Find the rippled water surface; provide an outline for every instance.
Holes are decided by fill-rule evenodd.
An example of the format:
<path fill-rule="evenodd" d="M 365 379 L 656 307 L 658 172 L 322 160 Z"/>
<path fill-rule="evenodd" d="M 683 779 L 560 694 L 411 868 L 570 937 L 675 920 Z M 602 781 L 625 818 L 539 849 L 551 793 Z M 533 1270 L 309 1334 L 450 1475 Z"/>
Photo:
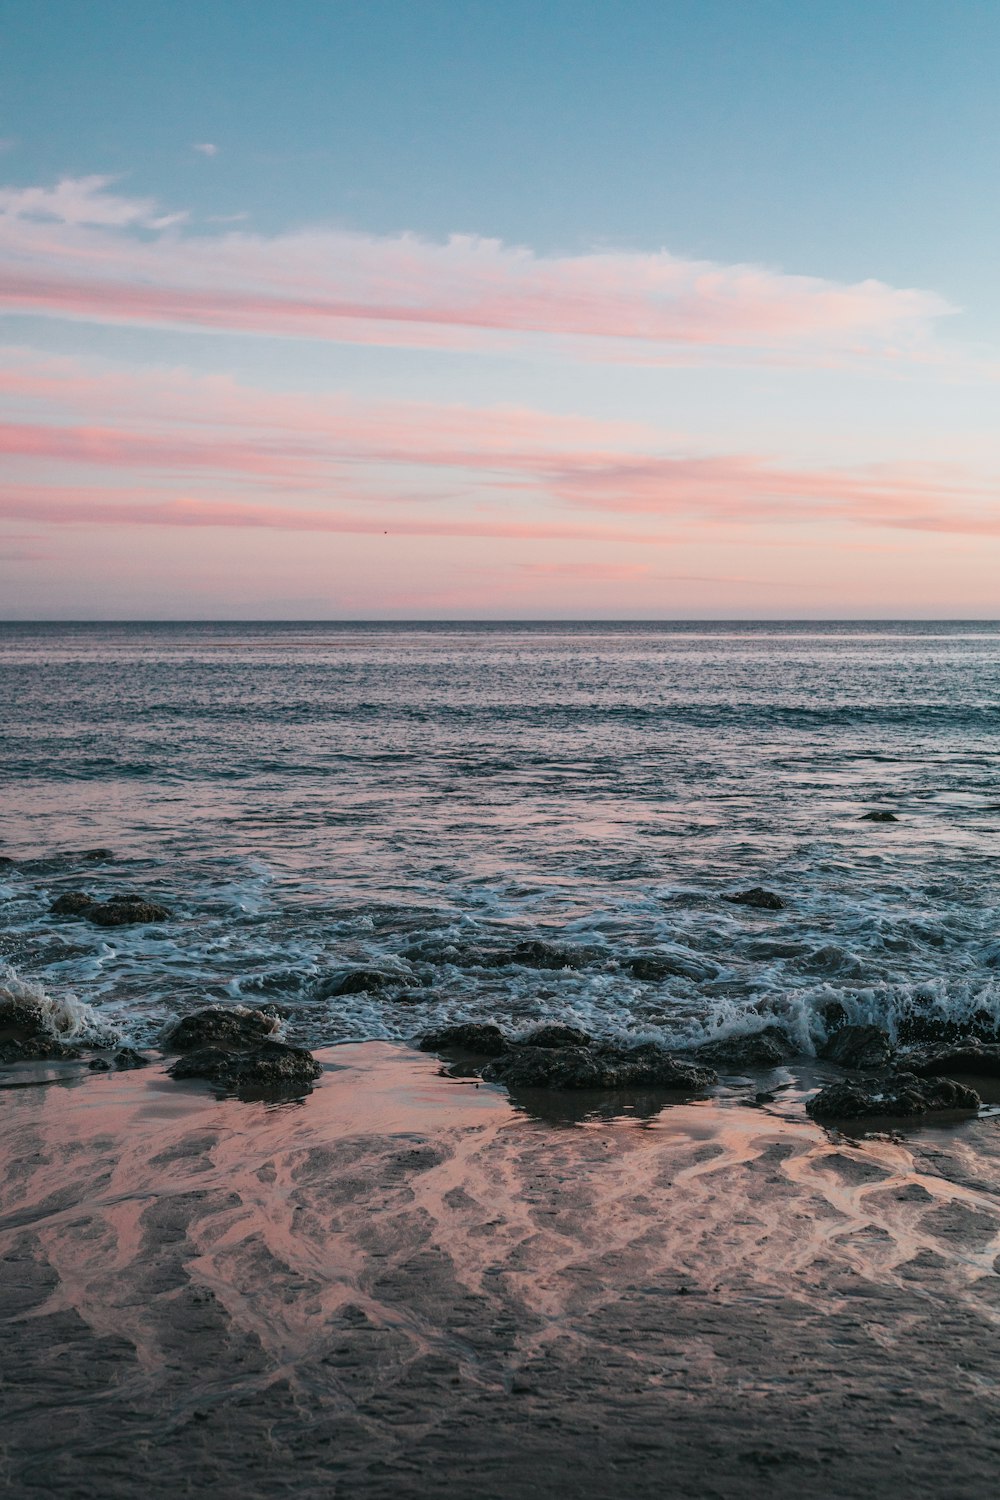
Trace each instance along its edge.
<path fill-rule="evenodd" d="M 0 868 L 0 957 L 60 999 L 70 990 L 138 1042 L 152 1039 L 164 1018 L 209 999 L 273 1001 L 289 1008 L 288 1035 L 314 1045 L 346 1038 L 411 1037 L 444 1018 L 491 1017 L 518 1028 L 552 1016 L 604 1032 L 687 1042 L 785 1017 L 808 1051 L 831 1000 L 895 1027 L 914 1013 L 1000 1016 L 1000 626 L 889 623 L 884 625 L 300 625 L 0 626 L 0 850 L 15 862 Z M 80 888 L 98 896 L 137 890 L 170 907 L 173 920 L 157 927 L 106 929 L 48 914 L 54 896 Z M 723 896 L 757 884 L 782 895 L 781 912 L 729 905 Z M 637 978 L 630 966 L 637 957 L 658 957 L 664 978 Z M 864 822 L 871 809 L 894 811 L 898 823 Z"/>

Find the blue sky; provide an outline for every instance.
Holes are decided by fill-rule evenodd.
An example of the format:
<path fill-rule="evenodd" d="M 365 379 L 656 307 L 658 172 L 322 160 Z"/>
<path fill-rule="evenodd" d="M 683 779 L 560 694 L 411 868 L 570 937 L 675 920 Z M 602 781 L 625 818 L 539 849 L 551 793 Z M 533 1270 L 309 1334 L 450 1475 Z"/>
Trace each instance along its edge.
<path fill-rule="evenodd" d="M 664 0 L 615 3 L 498 0 L 494 3 L 194 0 L 32 0 L 4 7 L 2 101 L 11 180 L 29 182 L 64 173 L 128 172 L 130 186 L 213 213 L 249 212 L 262 230 L 320 218 L 377 230 L 413 229 L 434 236 L 461 230 L 567 251 L 599 241 L 727 260 L 762 260 L 847 280 L 873 273 L 897 284 L 932 284 L 958 297 L 973 278 L 991 290 L 988 248 L 998 229 L 995 184 L 1000 163 L 1000 6 L 975 0 Z M 191 159 L 192 140 L 219 144 L 217 159 Z"/>
<path fill-rule="evenodd" d="M 58 229 L 53 264 L 87 266 L 135 250 L 138 282 L 190 283 L 193 266 L 174 257 L 174 238 L 220 246 L 227 236 L 255 236 L 270 243 L 272 281 L 287 237 L 302 229 L 368 237 L 381 270 L 360 295 L 423 297 L 428 277 L 447 282 L 455 256 L 411 285 L 404 256 L 382 263 L 379 251 L 405 233 L 438 245 L 459 234 L 522 246 L 569 286 L 582 274 L 594 296 L 592 256 L 615 256 L 614 279 L 644 276 L 643 259 L 665 251 L 686 263 L 713 262 L 732 281 L 741 266 L 843 288 L 873 282 L 926 298 L 916 321 L 933 342 L 893 368 L 896 314 L 878 331 L 879 359 L 852 344 L 812 339 L 807 371 L 781 338 L 723 359 L 693 346 L 651 362 L 530 336 L 527 345 L 330 337 L 253 322 L 220 331 L 209 320 L 73 310 L 33 296 L 7 306 L 2 342 L 35 358 L 84 360 L 97 382 L 112 369 L 150 377 L 166 369 L 238 381 L 249 388 L 392 403 L 520 407 L 602 423 L 633 421 L 658 430 L 657 449 L 701 458 L 750 453 L 785 468 L 893 466 L 897 476 L 919 464 L 965 465 L 978 507 L 992 504 L 995 353 L 1000 327 L 995 257 L 1000 130 L 1000 6 L 975 0 L 823 0 L 661 0 L 657 2 L 338 3 L 213 0 L 9 0 L 0 23 L 0 180 L 10 194 L 72 180 L 106 179 L 90 193 L 157 205 L 117 221 L 101 197 L 100 229 Z M 203 595 L 176 572 L 145 596 L 121 590 L 122 609 L 191 610 Z M 50 608 L 98 608 L 55 564 L 42 594 Z M 695 603 L 664 596 L 663 609 L 756 608 L 752 596 L 714 590 Z M 65 208 L 8 199 L 16 224 L 58 225 Z M 903 574 L 891 608 L 920 612 L 927 567 Z M 481 509 L 497 462 L 492 452 L 463 479 Z M 717 531 L 719 580 L 733 579 L 733 541 Z M 233 278 L 247 291 L 265 274 L 238 252 Z M 20 235 L 6 252 L 22 269 L 39 250 Z M 326 595 L 315 608 L 364 608 L 362 595 Z M 952 583 L 925 607 L 952 612 L 963 592 Z M 51 490 L 70 479 L 65 456 L 45 477 Z M 66 403 L 35 413 L 52 425 L 69 421 Z M 592 599 L 597 613 L 623 607 L 614 591 Z M 985 576 L 973 588 L 977 613 L 991 606 Z M 104 428 L 115 417 L 90 403 L 85 419 Z M 18 609 L 39 595 L 12 578 Z M 832 611 L 860 602 L 853 579 Z M 698 568 L 710 569 L 712 545 L 703 533 Z M 398 459 L 367 456 L 373 478 Z M 578 591 L 565 606 L 586 613 L 591 597 Z M 436 479 L 424 470 L 418 488 L 425 499 Z M 338 269 L 320 291 L 335 300 Z"/>

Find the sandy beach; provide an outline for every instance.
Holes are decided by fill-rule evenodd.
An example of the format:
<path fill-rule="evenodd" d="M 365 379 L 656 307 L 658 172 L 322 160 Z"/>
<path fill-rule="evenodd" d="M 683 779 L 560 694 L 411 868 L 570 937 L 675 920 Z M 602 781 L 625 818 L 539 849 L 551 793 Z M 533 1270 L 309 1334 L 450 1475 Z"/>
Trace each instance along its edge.
<path fill-rule="evenodd" d="M 990 1118 L 851 1139 L 809 1121 L 800 1101 L 811 1080 L 794 1078 L 772 1105 L 752 1106 L 746 1087 L 700 1103 L 648 1096 L 615 1104 L 590 1096 L 509 1099 L 505 1090 L 447 1076 L 439 1060 L 387 1043 L 326 1049 L 323 1076 L 310 1097 L 280 1106 L 222 1098 L 149 1069 L 94 1077 L 81 1063 L 5 1069 L 6 1144 L 0 1220 L 4 1484 L 9 1495 L 414 1496 L 797 1496 L 807 1487 L 843 1499 L 895 1492 L 957 1500 L 995 1495 L 1000 1452 L 997 1122 Z"/>

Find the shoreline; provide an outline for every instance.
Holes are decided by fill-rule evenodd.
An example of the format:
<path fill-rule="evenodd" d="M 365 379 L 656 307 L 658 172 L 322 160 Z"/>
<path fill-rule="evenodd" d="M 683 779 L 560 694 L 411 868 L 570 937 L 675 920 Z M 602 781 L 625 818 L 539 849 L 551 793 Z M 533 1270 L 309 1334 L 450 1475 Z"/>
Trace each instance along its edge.
<path fill-rule="evenodd" d="M 798 1497 L 804 1483 L 846 1500 L 904 1485 L 914 1495 L 972 1500 L 995 1494 L 1000 1407 L 998 1143 L 995 1120 L 926 1123 L 855 1140 L 807 1120 L 794 1086 L 777 1106 L 753 1107 L 734 1091 L 633 1116 L 547 1123 L 514 1106 L 501 1089 L 445 1075 L 438 1059 L 389 1043 L 362 1043 L 320 1051 L 325 1072 L 308 1098 L 280 1105 L 241 1102 L 167 1080 L 161 1066 L 27 1087 L 29 1068 L 6 1069 L 7 1156 L 0 1196 L 6 1492 L 22 1496 L 54 1488 L 71 1497 L 182 1493 L 425 1497 L 640 1496 Z"/>

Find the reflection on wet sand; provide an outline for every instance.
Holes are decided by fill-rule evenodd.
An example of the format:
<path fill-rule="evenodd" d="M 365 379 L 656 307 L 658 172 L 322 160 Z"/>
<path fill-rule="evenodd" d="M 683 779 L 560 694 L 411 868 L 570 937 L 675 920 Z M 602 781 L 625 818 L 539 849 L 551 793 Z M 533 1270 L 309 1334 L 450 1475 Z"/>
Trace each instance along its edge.
<path fill-rule="evenodd" d="M 4 1092 L 6 1157 L 0 1209 L 6 1469 L 12 1493 L 171 1494 L 406 1496 L 652 1495 L 702 1496 L 799 1496 L 804 1480 L 844 1498 L 904 1485 L 912 1495 L 979 1497 L 996 1493 L 1000 1210 L 995 1122 L 852 1140 L 806 1120 L 791 1088 L 772 1109 L 739 1097 L 684 1102 L 654 1093 L 609 1097 L 508 1098 L 502 1090 L 443 1075 L 436 1059 L 379 1043 L 323 1053 L 328 1070 L 306 1102 L 275 1106 L 227 1100 L 167 1081 L 158 1069 Z"/>

